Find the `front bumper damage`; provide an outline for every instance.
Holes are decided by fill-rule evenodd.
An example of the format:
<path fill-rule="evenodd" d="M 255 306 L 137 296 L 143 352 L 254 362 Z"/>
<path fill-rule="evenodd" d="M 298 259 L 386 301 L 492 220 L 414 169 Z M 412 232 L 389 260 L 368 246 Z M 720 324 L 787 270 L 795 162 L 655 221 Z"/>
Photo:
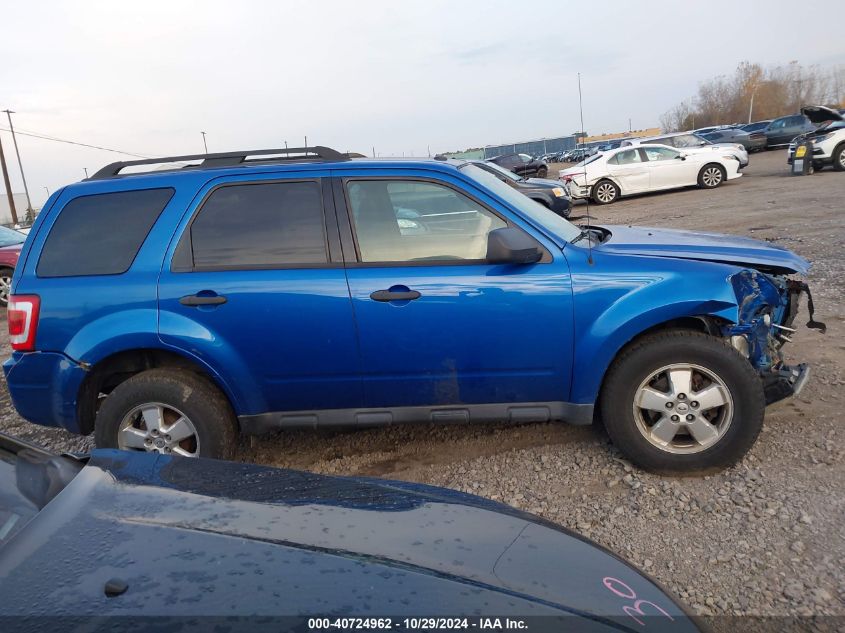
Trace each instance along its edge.
<path fill-rule="evenodd" d="M 791 336 L 796 330 L 792 327 L 798 312 L 801 295 L 806 294 L 809 317 L 807 327 L 825 332 L 827 327 L 814 319 L 814 306 L 811 293 L 806 283 L 776 274 L 768 274 L 754 270 L 744 270 L 730 277 L 738 302 L 738 322 L 722 326 L 722 333 L 740 353 L 744 355 L 759 373 L 763 382 L 766 403 L 770 404 L 798 394 L 804 387 L 809 377 L 810 371 L 808 364 L 787 365 L 784 361 L 783 346 L 792 341 Z"/>

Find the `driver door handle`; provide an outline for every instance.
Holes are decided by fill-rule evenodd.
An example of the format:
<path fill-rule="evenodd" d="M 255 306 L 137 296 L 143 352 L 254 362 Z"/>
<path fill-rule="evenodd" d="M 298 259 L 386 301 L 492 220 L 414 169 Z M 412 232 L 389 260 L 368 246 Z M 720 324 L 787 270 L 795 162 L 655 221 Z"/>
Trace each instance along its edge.
<path fill-rule="evenodd" d="M 184 296 L 179 299 L 179 304 L 187 306 L 199 306 L 218 305 L 226 303 L 228 299 L 224 296 L 218 295 L 187 295 L 189 296 Z"/>
<path fill-rule="evenodd" d="M 378 290 L 370 293 L 370 298 L 376 301 L 384 302 L 397 301 L 404 301 L 415 300 L 421 297 L 420 292 L 414 290 L 400 291 Z"/>

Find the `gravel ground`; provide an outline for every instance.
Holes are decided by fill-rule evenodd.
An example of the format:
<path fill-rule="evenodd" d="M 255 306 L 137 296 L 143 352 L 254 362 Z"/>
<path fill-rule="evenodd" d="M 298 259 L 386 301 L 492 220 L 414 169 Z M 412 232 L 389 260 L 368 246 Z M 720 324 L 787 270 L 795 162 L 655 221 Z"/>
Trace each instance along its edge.
<path fill-rule="evenodd" d="M 788 176 L 783 150 L 753 155 L 745 176 L 714 191 L 687 190 L 625 199 L 609 207 L 589 207 L 594 221 L 709 230 L 757 237 L 791 248 L 815 264 L 809 277 L 817 308 L 817 319 L 828 322 L 827 335 L 801 328 L 788 351 L 794 361 L 810 361 L 814 373 L 802 396 L 770 407 L 760 440 L 742 463 L 722 473 L 704 477 L 668 478 L 643 473 L 622 459 L 600 429 L 569 427 L 561 424 L 493 425 L 481 428 L 423 426 L 350 431 L 287 432 L 260 439 L 244 439 L 237 459 L 335 474 L 367 474 L 447 486 L 521 507 L 585 534 L 648 571 L 702 615 L 845 615 L 845 470 L 843 466 L 845 385 L 844 301 L 845 293 L 845 174 L 826 171 L 802 179 Z M 91 440 L 22 422 L 10 405 L 4 384 L 0 390 L 0 429 L 60 450 L 81 450 L 91 447 Z M 582 203 L 575 208 L 574 221 L 583 222 L 586 208 Z"/>

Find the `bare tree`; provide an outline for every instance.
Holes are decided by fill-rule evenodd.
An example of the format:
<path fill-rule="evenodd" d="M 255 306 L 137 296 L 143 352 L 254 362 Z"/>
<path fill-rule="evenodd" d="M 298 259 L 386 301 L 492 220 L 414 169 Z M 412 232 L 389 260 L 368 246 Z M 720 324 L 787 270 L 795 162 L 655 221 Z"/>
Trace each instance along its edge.
<path fill-rule="evenodd" d="M 661 117 L 661 125 L 667 132 L 706 126 L 744 122 L 750 117 L 757 120 L 774 118 L 797 112 L 805 105 L 816 104 L 825 104 L 837 107 L 845 104 L 845 64 L 822 70 L 817 66 L 803 67 L 796 60 L 785 66 L 765 68 L 755 63 L 741 62 L 732 76 L 718 76 L 700 84 L 695 100 L 686 100 L 668 111 Z"/>

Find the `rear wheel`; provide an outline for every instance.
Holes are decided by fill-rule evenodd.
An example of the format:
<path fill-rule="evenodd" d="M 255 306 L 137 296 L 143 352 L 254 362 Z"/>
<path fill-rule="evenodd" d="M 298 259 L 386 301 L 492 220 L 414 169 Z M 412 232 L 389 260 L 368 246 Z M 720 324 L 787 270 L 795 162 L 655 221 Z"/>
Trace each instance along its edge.
<path fill-rule="evenodd" d="M 14 270 L 10 268 L 5 267 L 0 269 L 0 306 L 4 307 L 8 305 L 8 299 L 10 294 L 11 282 Z"/>
<path fill-rule="evenodd" d="M 546 178 L 548 174 L 548 168 L 544 166 L 538 169 L 538 177 L 541 178 Z"/>
<path fill-rule="evenodd" d="M 614 363 L 607 375 L 601 398 L 601 417 L 614 444 L 634 462 L 646 470 L 661 472 L 690 472 L 728 467 L 743 457 L 754 443 L 762 428 L 765 404 L 762 382 L 747 360 L 731 347 L 708 335 L 698 332 L 675 330 L 646 336 L 629 346 Z"/>
<path fill-rule="evenodd" d="M 698 178 L 698 185 L 702 188 L 717 188 L 726 178 L 726 173 L 724 167 L 714 163 L 705 165 L 700 171 Z"/>
<path fill-rule="evenodd" d="M 104 401 L 97 415 L 95 425 L 95 439 L 98 447 L 138 450 L 189 457 L 228 458 L 232 455 L 237 439 L 237 423 L 227 399 L 212 383 L 191 371 L 170 369 L 154 369 L 139 373 L 118 385 Z"/>
<path fill-rule="evenodd" d="M 610 204 L 616 201 L 620 193 L 618 186 L 610 180 L 601 180 L 593 186 L 591 197 L 596 204 L 604 205 L 605 204 Z"/>
<path fill-rule="evenodd" d="M 845 143 L 840 143 L 834 150 L 832 156 L 832 161 L 833 169 L 837 171 L 845 171 Z"/>

